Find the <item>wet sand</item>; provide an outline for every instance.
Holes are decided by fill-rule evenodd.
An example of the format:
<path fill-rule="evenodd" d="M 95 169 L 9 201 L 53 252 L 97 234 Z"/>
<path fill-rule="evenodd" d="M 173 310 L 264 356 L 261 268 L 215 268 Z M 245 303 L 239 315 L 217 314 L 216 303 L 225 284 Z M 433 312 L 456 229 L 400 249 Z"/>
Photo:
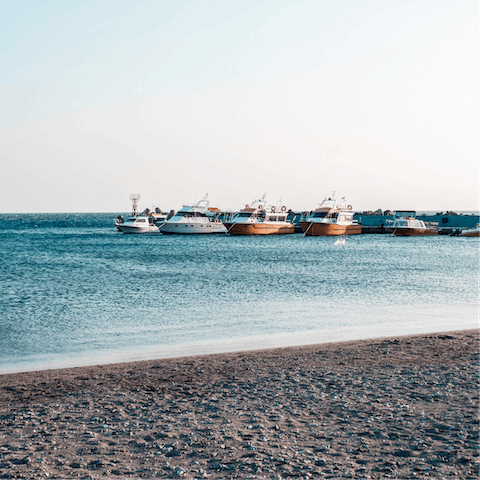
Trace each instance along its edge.
<path fill-rule="evenodd" d="M 366 478 L 478 478 L 479 468 L 479 330 L 462 331 L 244 352 L 4 375 L 0 375 L 0 478 Z"/>

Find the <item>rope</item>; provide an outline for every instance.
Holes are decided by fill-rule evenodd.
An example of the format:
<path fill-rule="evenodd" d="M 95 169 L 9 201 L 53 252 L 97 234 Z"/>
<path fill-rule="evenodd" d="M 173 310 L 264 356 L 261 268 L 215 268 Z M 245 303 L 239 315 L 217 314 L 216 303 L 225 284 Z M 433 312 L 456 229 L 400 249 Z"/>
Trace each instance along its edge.
<path fill-rule="evenodd" d="M 307 233 L 310 229 L 314 222 L 312 221 L 307 229 L 304 233 L 303 236 L 306 236 Z"/>
<path fill-rule="evenodd" d="M 226 234 L 228 234 L 232 228 L 236 225 L 236 223 L 232 223 L 231 227 L 227 230 Z"/>

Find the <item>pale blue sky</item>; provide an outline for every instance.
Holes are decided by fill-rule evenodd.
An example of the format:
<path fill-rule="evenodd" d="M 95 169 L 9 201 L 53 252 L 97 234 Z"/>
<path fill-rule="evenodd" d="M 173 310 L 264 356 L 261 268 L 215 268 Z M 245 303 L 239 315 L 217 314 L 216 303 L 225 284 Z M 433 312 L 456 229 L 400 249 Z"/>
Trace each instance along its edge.
<path fill-rule="evenodd" d="M 164 209 L 178 209 L 184 201 L 198 200 L 207 191 L 214 205 L 235 210 L 265 191 L 272 204 L 280 198 L 293 209 L 310 210 L 334 189 L 357 209 L 478 209 L 477 137 L 478 19 L 476 0 L 253 1 L 27 1 L 3 2 L 0 20 L 0 151 L 3 173 L 0 180 L 0 211 L 129 211 L 129 193 L 141 193 L 140 207 L 157 205 Z"/>

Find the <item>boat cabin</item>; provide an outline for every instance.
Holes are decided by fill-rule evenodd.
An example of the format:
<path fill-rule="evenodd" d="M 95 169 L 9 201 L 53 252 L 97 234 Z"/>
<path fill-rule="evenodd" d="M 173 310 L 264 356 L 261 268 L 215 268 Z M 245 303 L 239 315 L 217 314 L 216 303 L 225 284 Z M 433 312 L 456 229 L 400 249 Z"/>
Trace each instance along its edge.
<path fill-rule="evenodd" d="M 206 213 L 191 210 L 185 211 L 180 210 L 180 211 L 175 214 L 175 217 L 185 218 L 200 217 L 207 217 Z"/>
<path fill-rule="evenodd" d="M 252 208 L 251 211 L 244 210 L 240 212 L 235 215 L 234 219 L 236 222 L 241 221 L 239 222 L 244 222 L 249 220 L 254 221 L 258 220 L 262 220 L 265 218 L 265 214 L 263 210 L 261 211 L 256 211 Z"/>
<path fill-rule="evenodd" d="M 124 222 L 124 225 L 128 223 L 131 224 L 135 224 L 139 225 L 144 224 L 149 224 L 153 222 L 150 222 L 148 217 L 144 217 L 140 216 L 138 217 L 131 217 L 126 220 L 126 222 Z"/>
<path fill-rule="evenodd" d="M 288 215 L 284 214 L 271 213 L 266 215 L 265 222 L 286 222 L 287 220 L 287 216 Z"/>
<path fill-rule="evenodd" d="M 394 227 L 397 228 L 426 228 L 425 224 L 424 222 L 411 217 L 407 218 L 401 217 L 403 218 L 397 218 L 394 223 Z"/>
<path fill-rule="evenodd" d="M 314 219 L 334 218 L 337 218 L 338 214 L 338 212 L 332 212 L 329 210 L 317 210 L 312 213 L 311 218 Z"/>

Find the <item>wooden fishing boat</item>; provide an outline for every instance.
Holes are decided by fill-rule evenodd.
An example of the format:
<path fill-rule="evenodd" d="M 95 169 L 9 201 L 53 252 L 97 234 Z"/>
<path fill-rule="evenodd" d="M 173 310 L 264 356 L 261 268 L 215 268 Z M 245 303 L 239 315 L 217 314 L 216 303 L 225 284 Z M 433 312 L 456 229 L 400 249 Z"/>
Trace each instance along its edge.
<path fill-rule="evenodd" d="M 477 224 L 475 227 L 467 229 L 463 229 L 459 234 L 459 236 L 466 237 L 478 237 L 480 233 L 480 224 Z"/>
<path fill-rule="evenodd" d="M 439 231 L 438 227 L 438 223 L 431 223 L 425 222 L 416 218 L 416 213 L 413 211 L 403 211 L 401 212 L 396 212 L 393 221 L 392 230 L 393 228 L 393 235 L 398 236 L 425 236 L 438 235 Z"/>
<path fill-rule="evenodd" d="M 256 200 L 250 205 L 247 204 L 240 212 L 236 214 L 230 222 L 224 222 L 227 232 L 231 235 L 266 235 L 289 234 L 293 234 L 295 230 L 295 226 L 287 220 L 287 210 L 285 206 L 278 207 L 274 206 L 266 207 L 265 204 L 265 194 L 262 199 Z"/>
<path fill-rule="evenodd" d="M 325 198 L 318 208 L 312 212 L 299 222 L 305 235 L 310 236 L 332 236 L 362 234 L 362 226 L 355 220 L 353 220 L 353 213 L 352 206 L 346 204 L 344 196 L 341 202 L 337 203 L 334 192 L 332 197 Z"/>

